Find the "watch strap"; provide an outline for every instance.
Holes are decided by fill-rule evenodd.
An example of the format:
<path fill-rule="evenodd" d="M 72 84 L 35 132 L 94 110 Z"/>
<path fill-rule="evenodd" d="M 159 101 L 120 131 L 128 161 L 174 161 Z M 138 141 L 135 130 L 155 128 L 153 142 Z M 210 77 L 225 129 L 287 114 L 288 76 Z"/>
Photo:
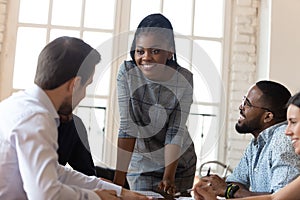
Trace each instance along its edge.
<path fill-rule="evenodd" d="M 229 185 L 228 183 L 225 191 L 225 195 L 224 195 L 226 199 L 234 198 L 234 194 L 238 191 L 239 187 L 240 186 L 231 183 Z"/>

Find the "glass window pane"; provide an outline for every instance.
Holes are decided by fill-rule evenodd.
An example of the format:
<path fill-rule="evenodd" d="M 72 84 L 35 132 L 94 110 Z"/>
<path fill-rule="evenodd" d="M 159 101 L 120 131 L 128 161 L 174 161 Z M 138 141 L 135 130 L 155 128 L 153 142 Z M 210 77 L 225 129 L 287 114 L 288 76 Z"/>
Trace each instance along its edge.
<path fill-rule="evenodd" d="M 79 116 L 82 120 L 87 130 L 88 138 L 91 151 L 94 162 L 99 162 L 99 160 L 103 160 L 104 146 L 104 141 L 106 118 L 106 114 L 107 100 L 103 99 L 97 99 L 86 97 L 81 101 L 81 102 L 79 106 L 75 109 L 74 113 Z"/>
<path fill-rule="evenodd" d="M 100 65 L 97 66 L 96 71 L 94 77 L 93 85 L 89 88 L 92 90 L 87 90 L 87 94 L 97 95 L 108 96 L 110 91 L 113 91 L 114 89 L 115 88 L 110 88 L 111 72 L 111 68 L 106 66 L 101 65 L 101 62 Z"/>
<path fill-rule="evenodd" d="M 218 103 L 220 100 L 220 86 L 222 86 L 221 76 L 220 78 L 219 72 L 211 58 L 204 47 L 201 46 L 194 42 L 193 47 L 193 55 L 192 60 L 193 66 L 194 82 L 196 90 L 194 90 L 195 96 L 201 100 L 199 101 L 211 102 Z M 199 84 L 199 89 L 198 87 Z"/>
<path fill-rule="evenodd" d="M 130 30 L 135 30 L 142 19 L 148 15 L 154 13 L 159 13 L 160 11 L 160 4 L 161 0 L 151 0 L 151 3 L 149 3 L 149 0 L 133 0 L 131 1 L 130 24 Z"/>
<path fill-rule="evenodd" d="M 192 47 L 193 41 L 189 38 L 185 37 L 181 38 L 175 37 L 175 44 L 177 60 L 180 65 L 190 70 L 191 70 L 192 62 L 191 64 L 192 52 Z"/>
<path fill-rule="evenodd" d="M 97 32 L 85 31 L 83 33 L 83 40 L 92 46 L 92 47 L 97 49 L 99 46 L 101 49 L 101 46 L 109 47 L 109 49 L 112 49 L 112 33 Z M 108 51 L 108 49 L 106 49 L 104 50 Z"/>
<path fill-rule="evenodd" d="M 178 64 L 182 67 L 187 69 L 191 71 L 191 63 L 185 58 L 181 58 L 183 57 L 178 56 L 177 59 Z"/>
<path fill-rule="evenodd" d="M 214 160 L 218 150 L 218 144 L 220 137 L 219 125 L 218 125 L 220 118 L 219 107 L 217 106 L 193 104 L 191 107 L 191 109 L 187 123 L 188 129 L 193 140 L 195 145 L 195 149 L 197 154 L 198 160 L 199 161 L 203 162 L 203 160 Z M 197 165 L 199 164 L 201 163 L 197 163 Z"/>
<path fill-rule="evenodd" d="M 49 0 L 20 0 L 19 20 L 19 22 L 27 23 L 31 23 L 46 24 L 48 19 Z"/>
<path fill-rule="evenodd" d="M 164 8 L 163 12 L 165 15 L 171 22 L 173 26 L 174 31 L 185 35 L 190 35 L 192 30 L 192 4 L 192 0 L 164 0 L 164 4 L 163 8 Z"/>
<path fill-rule="evenodd" d="M 113 29 L 114 27 L 115 6 L 115 1 L 113 0 L 86 0 L 84 24 L 85 27 L 97 28 L 106 29 Z"/>
<path fill-rule="evenodd" d="M 52 20 L 52 22 L 51 24 L 55 25 L 72 26 L 79 27 L 80 25 L 81 18 L 81 14 L 82 0 L 53 0 Z"/>
<path fill-rule="evenodd" d="M 100 95 L 109 95 L 110 75 L 111 71 L 110 70 L 112 59 L 113 61 L 112 54 L 113 40 L 112 35 L 111 33 L 93 32 L 89 32 L 85 31 L 83 34 L 83 40 L 98 50 L 101 55 L 101 60 L 100 64 L 96 67 L 96 69 L 94 77 L 94 81 L 91 88 L 87 90 L 87 94 Z"/>
<path fill-rule="evenodd" d="M 130 55 L 130 49 L 134 38 L 134 34 L 129 34 L 128 39 L 127 54 L 127 60 L 131 60 L 132 59 Z"/>
<path fill-rule="evenodd" d="M 215 67 L 219 73 L 220 75 L 221 67 L 222 56 L 221 54 L 222 50 L 222 46 L 220 42 L 214 41 L 196 40 L 195 39 L 195 43 L 201 48 L 205 51 L 212 61 L 214 63 Z M 194 47 L 195 49 L 195 44 Z"/>
<path fill-rule="evenodd" d="M 80 36 L 80 35 L 79 31 L 72 30 L 58 29 L 51 29 L 50 34 L 50 41 L 51 41 L 59 37 L 64 36 L 76 37 L 79 38 Z"/>
<path fill-rule="evenodd" d="M 111 72 L 111 63 L 109 63 L 109 65 L 104 66 L 101 60 L 100 64 L 97 65 L 95 69 L 95 73 L 93 77 L 93 80 L 92 84 L 87 87 L 86 92 L 87 95 L 92 96 L 99 95 L 104 96 L 108 96 L 110 91 L 114 90 L 114 88 L 110 88 Z"/>
<path fill-rule="evenodd" d="M 222 37 L 223 35 L 223 0 L 196 0 L 195 5 L 195 12 L 194 31 L 194 35 L 200 36 L 213 37 Z"/>
<path fill-rule="evenodd" d="M 107 99 L 98 98 L 92 97 L 88 97 L 90 96 L 86 95 L 85 98 L 83 98 L 79 104 L 79 108 L 81 106 L 86 107 L 90 106 L 101 107 L 107 107 L 108 101 L 107 103 Z M 88 88 L 91 86 L 86 87 Z M 76 113 L 76 110 L 75 111 Z"/>
<path fill-rule="evenodd" d="M 13 88 L 18 89 L 24 89 L 28 87 L 33 83 L 37 64 L 38 56 L 40 52 L 46 43 L 46 30 L 39 28 L 18 28 L 17 41 L 15 60 L 14 71 L 13 84 Z"/>
<path fill-rule="evenodd" d="M 203 74 L 198 70 L 193 69 L 192 72 L 193 72 L 194 88 L 194 100 L 192 100 L 196 103 L 197 102 L 212 102 L 211 98 L 211 94 L 210 87 L 208 86 Z"/>
<path fill-rule="evenodd" d="M 192 104 L 191 111 L 188 120 L 187 124 L 189 132 L 190 133 L 195 145 L 195 150 L 198 158 L 197 165 L 198 167 L 205 160 L 215 160 L 218 150 L 217 145 L 218 140 L 219 142 L 218 120 L 218 107 L 206 105 L 198 105 Z"/>

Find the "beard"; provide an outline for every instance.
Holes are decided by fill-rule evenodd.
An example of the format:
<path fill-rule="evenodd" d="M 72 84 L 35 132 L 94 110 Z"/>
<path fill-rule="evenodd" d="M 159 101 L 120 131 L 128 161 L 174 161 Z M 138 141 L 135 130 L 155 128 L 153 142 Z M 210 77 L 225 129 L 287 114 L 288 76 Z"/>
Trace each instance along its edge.
<path fill-rule="evenodd" d="M 73 110 L 72 104 L 71 104 L 66 101 L 64 101 L 61 106 L 60 106 L 58 110 L 58 114 L 59 114 L 63 115 L 68 116 L 72 114 Z"/>
<path fill-rule="evenodd" d="M 239 133 L 252 133 L 256 131 L 257 130 L 261 129 L 261 125 L 259 120 L 260 120 L 259 118 L 255 118 L 251 120 L 247 121 L 246 117 L 245 119 L 241 120 L 243 121 L 238 121 L 235 126 L 236 131 Z"/>
<path fill-rule="evenodd" d="M 239 133 L 250 133 L 251 131 L 251 129 L 246 125 L 248 124 L 242 124 L 236 123 L 235 126 L 236 131 Z"/>

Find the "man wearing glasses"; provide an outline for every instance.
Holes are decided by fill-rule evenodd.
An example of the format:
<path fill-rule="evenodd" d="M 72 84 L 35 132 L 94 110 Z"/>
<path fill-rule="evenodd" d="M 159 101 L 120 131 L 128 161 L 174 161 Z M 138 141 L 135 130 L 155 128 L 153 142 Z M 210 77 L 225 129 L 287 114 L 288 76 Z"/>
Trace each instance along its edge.
<path fill-rule="evenodd" d="M 300 171 L 300 159 L 294 152 L 291 141 L 284 133 L 286 128 L 286 104 L 291 95 L 289 91 L 281 84 L 271 81 L 259 81 L 249 89 L 247 93 L 243 98 L 241 105 L 239 106 L 240 116 L 235 127 L 238 133 L 243 134 L 251 133 L 254 137 L 249 144 L 244 153 L 238 165 L 234 170 L 232 174 L 227 177 L 226 181 L 216 175 L 212 175 L 202 178 L 196 186 L 210 185 L 216 196 L 221 196 L 227 198 L 234 198 L 252 196 L 273 193 L 279 190 L 299 175 Z"/>

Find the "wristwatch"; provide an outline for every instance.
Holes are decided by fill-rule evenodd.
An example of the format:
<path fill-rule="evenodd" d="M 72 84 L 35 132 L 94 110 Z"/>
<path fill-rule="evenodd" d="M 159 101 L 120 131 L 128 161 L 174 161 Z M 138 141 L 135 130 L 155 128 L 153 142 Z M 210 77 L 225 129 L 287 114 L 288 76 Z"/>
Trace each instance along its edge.
<path fill-rule="evenodd" d="M 238 191 L 239 187 L 240 186 L 231 183 L 229 185 L 228 183 L 225 191 L 225 195 L 224 195 L 226 199 L 234 198 L 234 194 Z"/>

